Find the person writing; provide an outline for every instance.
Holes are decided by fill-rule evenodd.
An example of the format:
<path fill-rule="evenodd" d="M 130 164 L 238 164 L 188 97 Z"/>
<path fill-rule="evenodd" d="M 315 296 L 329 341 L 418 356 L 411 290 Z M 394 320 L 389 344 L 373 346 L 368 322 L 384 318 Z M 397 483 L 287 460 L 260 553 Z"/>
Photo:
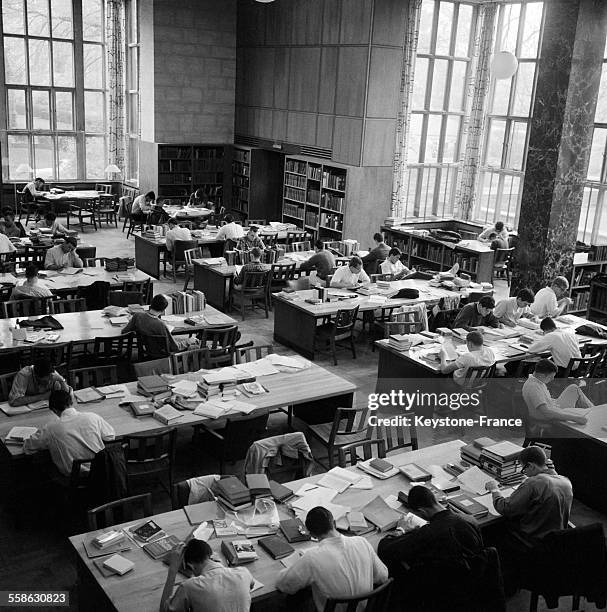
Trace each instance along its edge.
<path fill-rule="evenodd" d="M 49 231 L 54 235 L 64 236 L 69 234 L 70 230 L 69 230 L 58 221 L 55 212 L 49 211 L 44 215 L 44 219 L 36 223 L 36 229 L 51 230 Z"/>
<path fill-rule="evenodd" d="M 453 329 L 462 328 L 472 332 L 476 328 L 482 326 L 497 328 L 502 326 L 492 312 L 495 307 L 495 302 L 492 296 L 482 296 L 478 302 L 473 302 L 465 305 L 458 314 L 453 324 Z"/>
<path fill-rule="evenodd" d="M 565 312 L 568 306 L 574 303 L 567 295 L 569 284 L 566 278 L 562 276 L 558 276 L 552 281 L 550 285 L 539 290 L 535 296 L 535 300 L 531 306 L 531 313 L 542 319 L 546 317 L 556 318 Z"/>
<path fill-rule="evenodd" d="M 143 222 L 147 220 L 152 211 L 152 205 L 156 199 L 155 191 L 148 191 L 147 193 L 137 196 L 133 202 L 131 213 L 131 217 L 137 222 Z"/>
<path fill-rule="evenodd" d="M 540 328 L 543 333 L 543 337 L 537 340 L 530 345 L 528 349 L 528 353 L 539 353 L 550 352 L 554 363 L 557 367 L 560 375 L 563 375 L 571 359 L 576 358 L 581 358 L 581 354 L 579 344 L 575 332 L 571 329 L 558 329 L 552 318 L 546 317 L 540 322 Z"/>
<path fill-rule="evenodd" d="M 192 240 L 191 232 L 188 228 L 180 226 L 178 222 L 175 218 L 169 218 L 167 224 L 169 229 L 166 234 L 166 247 L 169 252 L 173 251 L 175 241 L 179 240 L 188 241 Z"/>
<path fill-rule="evenodd" d="M 50 270 L 61 270 L 65 268 L 83 268 L 83 262 L 76 252 L 77 242 L 76 238 L 71 236 L 65 238 L 64 242 L 47 250 L 45 260 L 45 269 Z"/>
<path fill-rule="evenodd" d="M 24 188 L 22 193 L 22 197 L 24 202 L 34 202 L 36 198 L 45 196 L 46 192 L 42 190 L 45 183 L 44 179 L 37 177 L 33 181 L 26 184 Z"/>
<path fill-rule="evenodd" d="M 210 202 L 208 196 L 202 188 L 198 188 L 196 191 L 191 194 L 188 202 L 188 206 L 193 207 L 214 209 L 214 203 Z"/>
<path fill-rule="evenodd" d="M 370 282 L 370 278 L 363 269 L 362 260 L 357 256 L 353 256 L 350 260 L 348 266 L 339 266 L 333 275 L 330 286 L 337 288 L 347 288 L 356 287 L 362 284 Z"/>
<path fill-rule="evenodd" d="M 446 350 L 442 347 L 440 353 L 441 364 L 440 369 L 441 373 L 446 374 L 453 373 L 453 379 L 456 384 L 463 386 L 465 382 L 467 372 L 470 367 L 489 366 L 494 364 L 496 360 L 495 355 L 491 348 L 485 347 L 482 334 L 477 331 L 472 331 L 467 334 L 466 341 L 468 352 L 460 355 L 453 361 L 448 364 L 448 356 Z"/>
<path fill-rule="evenodd" d="M 238 242 L 237 247 L 238 250 L 249 251 L 254 248 L 262 249 L 260 250 L 264 251 L 265 247 L 264 243 L 258 235 L 258 227 L 254 226 L 250 226 L 248 229 L 247 234 L 241 238 Z"/>
<path fill-rule="evenodd" d="M 380 264 L 380 268 L 381 274 L 389 274 L 392 276 L 392 280 L 399 280 L 406 276 L 415 272 L 415 269 L 410 270 L 400 261 L 401 251 L 395 247 L 389 250 L 387 259 Z"/>
<path fill-rule="evenodd" d="M 518 291 L 516 295 L 499 301 L 495 307 L 493 313 L 500 323 L 509 327 L 515 327 L 518 323 L 519 319 L 524 318 L 535 319 L 529 308 L 533 303 L 535 298 L 534 293 L 529 289 L 525 288 Z"/>
<path fill-rule="evenodd" d="M 26 279 L 23 284 L 15 287 L 12 291 L 10 298 L 12 300 L 52 297 L 52 292 L 43 284 L 39 282 L 38 269 L 35 265 L 31 264 L 27 266 L 25 273 Z"/>
<path fill-rule="evenodd" d="M 55 371 L 49 359 L 39 358 L 34 361 L 33 365 L 26 366 L 19 371 L 15 376 L 8 399 L 10 406 L 19 406 L 40 401 L 49 398 L 51 391 L 56 390 L 70 391 L 70 388 L 63 377 Z"/>
<path fill-rule="evenodd" d="M 218 241 L 225 240 L 237 241 L 244 237 L 244 230 L 241 224 L 236 223 L 232 215 L 228 214 L 224 217 L 225 224 L 219 228 L 216 238 Z"/>
<path fill-rule="evenodd" d="M 331 273 L 335 266 L 335 257 L 331 252 L 324 248 L 324 243 L 320 240 L 315 241 L 315 254 L 306 261 L 301 264 L 300 269 L 304 271 L 309 270 L 316 270 L 317 276 L 321 281 L 326 281 L 327 277 Z"/>
<path fill-rule="evenodd" d="M 497 221 L 494 226 L 491 226 L 482 231 L 478 236 L 478 240 L 482 242 L 488 242 L 493 239 L 490 238 L 491 234 L 495 233 L 497 238 L 504 240 L 507 246 L 503 248 L 507 248 L 508 244 L 509 234 L 502 221 Z"/>

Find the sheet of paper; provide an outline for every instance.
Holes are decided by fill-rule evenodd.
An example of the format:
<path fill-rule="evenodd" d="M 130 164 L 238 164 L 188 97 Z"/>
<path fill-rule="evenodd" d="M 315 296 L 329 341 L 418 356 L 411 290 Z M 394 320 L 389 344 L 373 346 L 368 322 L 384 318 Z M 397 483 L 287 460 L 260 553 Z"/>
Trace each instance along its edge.
<path fill-rule="evenodd" d="M 302 496 L 308 491 L 313 490 L 318 488 L 317 484 L 306 483 L 308 484 L 304 484 L 296 491 L 294 491 L 294 495 L 298 496 Z"/>
<path fill-rule="evenodd" d="M 347 481 L 352 484 L 358 482 L 362 477 L 359 473 L 348 470 L 339 466 L 337 466 L 328 471 L 327 474 L 332 474 L 342 479 Z"/>
<path fill-rule="evenodd" d="M 318 487 L 312 490 L 309 490 L 301 497 L 292 502 L 292 507 L 307 512 L 314 507 L 318 506 L 322 506 L 324 507 L 334 499 L 338 492 L 336 491 L 322 487 Z"/>
<path fill-rule="evenodd" d="M 322 477 L 318 482 L 318 484 L 324 487 L 331 489 L 340 493 L 344 492 L 351 484 L 351 482 L 347 481 L 336 475 L 329 472 L 322 476 Z"/>
<path fill-rule="evenodd" d="M 278 369 L 274 367 L 270 361 L 265 359 L 258 360 L 248 363 L 237 364 L 232 367 L 247 373 L 252 376 L 259 377 L 279 373 Z"/>
<path fill-rule="evenodd" d="M 292 357 L 281 355 L 276 354 L 272 354 L 267 357 L 275 366 L 283 366 L 298 369 L 304 369 L 302 363 L 299 359 Z"/>
<path fill-rule="evenodd" d="M 392 494 L 388 496 L 384 500 L 389 507 L 395 510 L 402 510 L 402 503 L 399 501 L 397 496 L 393 494 Z"/>
<path fill-rule="evenodd" d="M 186 380 L 183 379 L 171 384 L 174 393 L 189 398 L 196 396 L 198 393 L 198 387 L 196 381 Z"/>
<path fill-rule="evenodd" d="M 373 489 L 373 484 L 370 476 L 362 476 L 360 480 L 352 485 L 352 489 L 360 489 L 369 490 Z"/>
<path fill-rule="evenodd" d="M 486 492 L 485 485 L 486 483 L 494 480 L 493 477 L 485 473 L 477 466 L 472 466 L 460 475 L 457 479 L 461 484 L 463 488 L 475 494 L 481 495 Z"/>
<path fill-rule="evenodd" d="M 195 539 L 207 542 L 211 537 L 214 531 L 213 526 L 209 524 L 205 521 L 198 526 L 194 531 L 192 535 L 194 539 Z"/>
<path fill-rule="evenodd" d="M 296 563 L 296 561 L 301 557 L 301 553 L 300 551 L 296 551 L 287 557 L 280 559 L 280 561 L 283 565 L 285 568 L 289 568 Z"/>

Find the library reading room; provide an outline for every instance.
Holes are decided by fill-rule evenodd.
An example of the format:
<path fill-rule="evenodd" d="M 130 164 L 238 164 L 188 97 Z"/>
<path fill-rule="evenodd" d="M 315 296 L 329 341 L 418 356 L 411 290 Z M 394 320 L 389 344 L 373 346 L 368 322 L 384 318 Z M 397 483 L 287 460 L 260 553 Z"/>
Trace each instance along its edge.
<path fill-rule="evenodd" d="M 61 610 L 93 612 L 607 612 L 607 99 L 607 0 L 0 0 L 0 610 Z"/>

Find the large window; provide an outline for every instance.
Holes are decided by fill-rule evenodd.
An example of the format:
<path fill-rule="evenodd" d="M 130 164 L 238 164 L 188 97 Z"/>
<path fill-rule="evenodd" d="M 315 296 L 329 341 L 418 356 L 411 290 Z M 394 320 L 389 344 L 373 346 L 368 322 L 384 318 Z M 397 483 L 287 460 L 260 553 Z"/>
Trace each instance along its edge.
<path fill-rule="evenodd" d="M 138 184 L 139 153 L 138 148 L 140 129 L 139 81 L 139 37 L 138 4 L 137 0 L 129 0 L 127 4 L 127 27 L 126 31 L 127 51 L 127 70 L 126 74 L 128 143 L 127 142 L 128 162 L 126 170 L 126 179 Z"/>
<path fill-rule="evenodd" d="M 8 164 L 3 164 L 4 180 L 26 180 L 36 175 L 51 180 L 95 179 L 103 177 L 106 164 L 106 113 L 104 19 L 103 0 L 2 0 L 2 28 L 3 64 L 0 68 L 0 83 L 3 95 L 0 107 L 6 117 L 2 132 L 2 149 L 7 152 Z"/>

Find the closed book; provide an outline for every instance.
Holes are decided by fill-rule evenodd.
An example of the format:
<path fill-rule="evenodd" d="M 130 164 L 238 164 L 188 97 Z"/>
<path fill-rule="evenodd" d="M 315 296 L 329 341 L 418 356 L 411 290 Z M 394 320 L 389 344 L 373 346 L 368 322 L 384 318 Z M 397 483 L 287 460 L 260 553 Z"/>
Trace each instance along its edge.
<path fill-rule="evenodd" d="M 279 527 L 287 541 L 291 543 L 298 542 L 309 541 L 311 538 L 309 532 L 302 521 L 296 517 L 292 519 L 287 519 L 280 521 Z"/>
<path fill-rule="evenodd" d="M 249 501 L 245 501 L 237 503 L 233 503 L 227 500 L 218 494 L 216 499 L 227 508 L 233 511 L 239 511 L 248 508 L 252 507 L 253 504 L 249 497 Z"/>
<path fill-rule="evenodd" d="M 352 511 L 347 513 L 346 517 L 348 522 L 349 528 L 353 530 L 367 528 L 368 524 L 362 512 Z"/>
<path fill-rule="evenodd" d="M 103 548 L 98 548 L 93 542 L 93 538 L 85 539 L 83 542 L 84 549 L 89 559 L 93 559 L 101 557 L 105 557 L 112 554 L 132 549 L 132 544 L 128 538 L 124 537 L 122 539 L 118 540 L 114 543 Z"/>
<path fill-rule="evenodd" d="M 496 444 L 496 441 L 488 437 L 482 437 L 474 440 L 473 443 L 474 446 L 480 449 Z"/>
<path fill-rule="evenodd" d="M 495 458 L 502 462 L 517 459 L 524 448 L 509 441 L 503 441 L 483 449 L 483 454 L 490 458 Z"/>
<path fill-rule="evenodd" d="M 217 519 L 222 519 L 225 517 L 225 513 L 215 501 L 209 501 L 185 506 L 184 511 L 191 525 L 198 525 L 204 522 L 213 521 Z"/>
<path fill-rule="evenodd" d="M 277 536 L 268 536 L 258 540 L 258 544 L 271 555 L 273 559 L 280 559 L 288 556 L 294 552 L 294 548 L 282 538 Z"/>
<path fill-rule="evenodd" d="M 214 490 L 225 499 L 233 503 L 236 502 L 241 502 L 245 500 L 250 500 L 250 490 L 235 476 L 228 476 L 227 478 L 223 478 L 215 482 L 213 486 Z"/>
<path fill-rule="evenodd" d="M 367 520 L 371 522 L 382 532 L 395 528 L 398 522 L 402 518 L 402 514 L 390 507 L 382 497 L 378 496 L 361 509 L 362 513 Z"/>
<path fill-rule="evenodd" d="M 272 494 L 269 481 L 265 474 L 246 474 L 246 484 L 251 494 L 252 495 L 258 497 L 267 496 L 271 496 Z"/>
<path fill-rule="evenodd" d="M 143 402 L 129 402 L 128 406 L 131 411 L 136 418 L 141 418 L 153 415 L 157 408 L 154 404 L 150 402 Z"/>
<path fill-rule="evenodd" d="M 163 531 L 154 521 L 150 520 L 136 527 L 131 529 L 131 533 L 138 539 L 144 542 L 148 542 Z"/>
<path fill-rule="evenodd" d="M 293 491 L 289 488 L 273 480 L 269 482 L 272 495 L 277 502 L 283 502 L 288 499 L 294 495 Z"/>
<path fill-rule="evenodd" d="M 118 554 L 116 554 L 103 561 L 103 567 L 113 572 L 113 573 L 121 576 L 132 570 L 134 567 L 134 563 Z"/>
<path fill-rule="evenodd" d="M 382 459 L 376 458 L 371 461 L 369 465 L 372 468 L 382 473 L 387 473 L 395 467 L 391 463 Z"/>
<path fill-rule="evenodd" d="M 106 396 L 93 387 L 82 389 L 74 391 L 74 395 L 79 403 L 85 404 L 86 403 L 90 403 L 99 402 L 105 399 Z"/>
<path fill-rule="evenodd" d="M 116 530 L 111 531 L 100 534 L 93 539 L 92 542 L 97 548 L 102 549 L 117 543 L 121 541 L 124 537 L 124 532 Z"/>
<path fill-rule="evenodd" d="M 165 425 L 168 425 L 179 419 L 183 417 L 183 414 L 171 406 L 169 405 L 164 405 L 160 408 L 156 409 L 153 413 L 153 417 Z"/>
<path fill-rule="evenodd" d="M 400 471 L 412 482 L 424 482 L 428 481 L 432 479 L 432 474 L 427 471 L 416 464 L 412 463 L 399 467 Z"/>
<path fill-rule="evenodd" d="M 484 505 L 480 503 L 470 496 L 465 494 L 462 494 L 457 496 L 453 497 L 448 500 L 448 504 L 461 512 L 477 518 L 481 518 L 487 515 L 489 511 Z"/>
<path fill-rule="evenodd" d="M 175 535 L 168 535 L 168 536 L 158 539 L 143 546 L 143 550 L 155 560 L 161 559 L 165 556 L 175 547 L 180 544 L 180 540 Z"/>
<path fill-rule="evenodd" d="M 221 549 L 229 565 L 234 566 L 252 562 L 259 559 L 252 542 L 248 540 L 239 540 L 229 541 L 223 540 L 221 544 Z"/>

